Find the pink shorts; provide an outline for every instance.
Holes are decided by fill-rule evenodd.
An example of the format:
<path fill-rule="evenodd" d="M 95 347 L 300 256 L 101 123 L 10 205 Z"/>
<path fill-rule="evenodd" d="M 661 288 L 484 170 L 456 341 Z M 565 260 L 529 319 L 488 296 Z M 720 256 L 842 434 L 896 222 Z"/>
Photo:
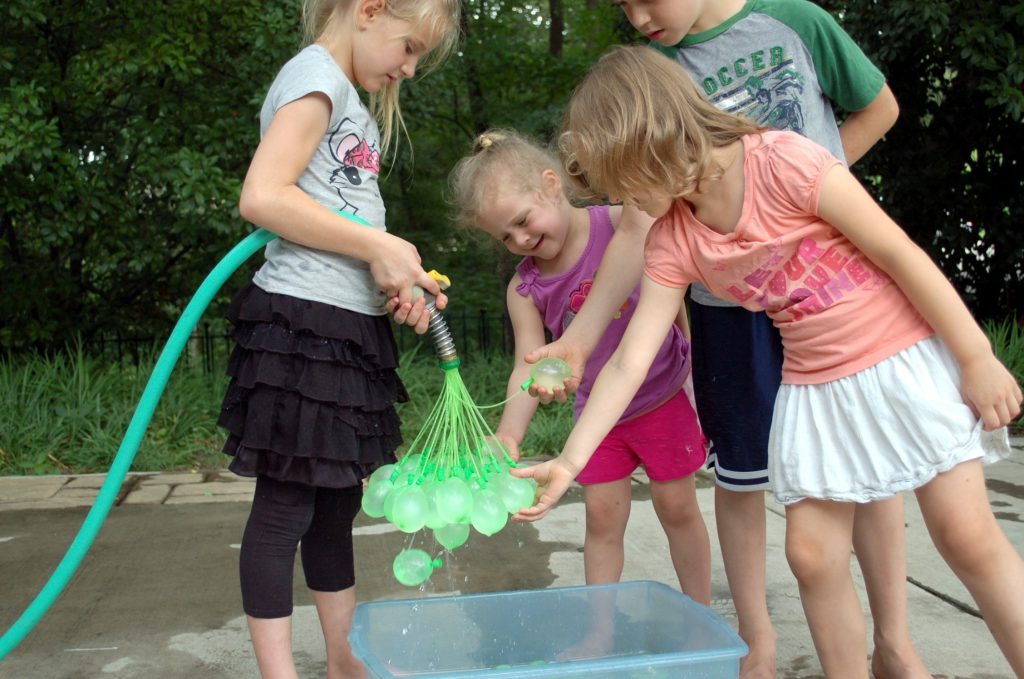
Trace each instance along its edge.
<path fill-rule="evenodd" d="M 656 409 L 615 426 L 598 447 L 576 480 L 583 485 L 606 483 L 626 478 L 642 463 L 649 477 L 652 481 L 669 481 L 692 475 L 706 462 L 706 441 L 700 428 L 697 416 L 689 399 L 682 389 L 674 397 Z"/>

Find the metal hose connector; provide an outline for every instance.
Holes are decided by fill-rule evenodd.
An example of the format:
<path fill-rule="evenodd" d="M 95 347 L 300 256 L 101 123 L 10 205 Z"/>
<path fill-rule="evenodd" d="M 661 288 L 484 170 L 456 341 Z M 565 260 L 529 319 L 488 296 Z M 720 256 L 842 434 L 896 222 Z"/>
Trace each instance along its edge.
<path fill-rule="evenodd" d="M 435 303 L 432 299 L 427 303 L 426 308 L 431 315 L 427 331 L 434 345 L 436 355 L 442 363 L 453 361 L 457 358 L 457 353 L 452 335 L 442 314 L 437 309 Z"/>

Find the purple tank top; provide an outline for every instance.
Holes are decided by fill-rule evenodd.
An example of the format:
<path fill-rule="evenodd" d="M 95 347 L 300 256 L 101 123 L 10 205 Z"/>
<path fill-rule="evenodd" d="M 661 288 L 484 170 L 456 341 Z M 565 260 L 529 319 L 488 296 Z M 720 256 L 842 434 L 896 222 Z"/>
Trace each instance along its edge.
<path fill-rule="evenodd" d="M 531 296 L 553 338 L 559 338 L 581 308 L 589 292 L 599 265 L 614 232 L 607 206 L 588 207 L 590 222 L 589 240 L 579 260 L 567 271 L 552 276 L 541 276 L 532 257 L 525 257 L 516 268 L 523 282 L 515 288 L 522 296 Z M 679 390 L 689 369 L 689 344 L 678 327 L 673 325 L 635 397 L 625 411 L 619 423 L 650 410 L 664 402 Z M 638 284 L 610 323 L 588 360 L 575 400 L 575 416 L 579 418 L 597 376 L 617 347 L 635 310 L 640 291 Z"/>

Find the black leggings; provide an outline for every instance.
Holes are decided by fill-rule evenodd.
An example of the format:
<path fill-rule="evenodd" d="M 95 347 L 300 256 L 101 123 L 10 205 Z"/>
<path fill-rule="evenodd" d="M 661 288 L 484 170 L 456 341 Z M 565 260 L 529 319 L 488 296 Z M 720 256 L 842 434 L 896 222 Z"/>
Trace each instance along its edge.
<path fill-rule="evenodd" d="M 341 489 L 316 487 L 258 476 L 252 508 L 243 536 L 240 559 L 240 577 L 243 605 L 246 614 L 256 618 L 275 618 L 291 616 L 293 607 L 293 576 L 296 549 L 301 540 L 302 565 L 307 586 L 313 591 L 336 592 L 354 586 L 354 566 L 352 536 L 353 520 L 360 508 L 362 486 Z"/>

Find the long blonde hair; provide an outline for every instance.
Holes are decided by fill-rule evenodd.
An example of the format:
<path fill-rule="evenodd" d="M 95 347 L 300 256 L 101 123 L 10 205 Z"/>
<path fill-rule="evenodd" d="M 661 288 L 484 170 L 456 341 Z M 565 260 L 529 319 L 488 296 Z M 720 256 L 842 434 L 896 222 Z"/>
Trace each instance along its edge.
<path fill-rule="evenodd" d="M 477 218 L 497 183 L 523 193 L 543 193 L 542 173 L 549 169 L 557 173 L 564 188 L 567 184 L 559 160 L 555 153 L 537 142 L 516 131 L 508 129 L 491 129 L 476 137 L 471 153 L 456 164 L 449 176 L 449 196 L 456 209 L 455 220 L 461 227 L 471 228 L 476 225 Z"/>
<path fill-rule="evenodd" d="M 722 170 L 712 161 L 711 151 L 763 129 L 749 120 L 721 111 L 705 100 L 690 75 L 679 65 L 664 55 L 647 46 L 618 46 L 604 54 L 576 88 L 567 107 L 559 140 L 559 150 L 567 172 L 583 192 L 595 198 L 613 194 L 628 196 L 637 190 L 660 189 L 675 199 L 698 190 L 701 181 L 720 176 Z"/>
<path fill-rule="evenodd" d="M 386 12 L 392 17 L 423 29 L 436 40 L 435 46 L 420 63 L 418 71 L 421 76 L 440 64 L 454 51 L 458 42 L 460 27 L 461 0 L 382 0 Z M 407 134 L 399 103 L 400 79 L 389 83 L 380 90 L 369 95 L 369 107 L 381 130 L 382 153 L 386 153 L 398 136 Z M 339 13 L 349 10 L 359 0 L 304 0 L 302 9 L 303 47 L 316 42 Z"/>

